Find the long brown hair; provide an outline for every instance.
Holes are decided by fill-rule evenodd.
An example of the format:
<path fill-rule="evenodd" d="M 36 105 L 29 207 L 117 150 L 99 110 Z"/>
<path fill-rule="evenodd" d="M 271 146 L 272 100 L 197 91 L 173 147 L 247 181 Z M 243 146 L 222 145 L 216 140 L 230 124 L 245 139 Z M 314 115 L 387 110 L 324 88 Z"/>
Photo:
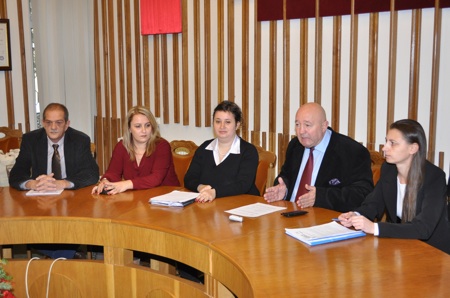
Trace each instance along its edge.
<path fill-rule="evenodd" d="M 423 183 L 423 179 L 425 170 L 426 158 L 426 148 L 427 146 L 425 133 L 422 126 L 417 121 L 409 119 L 405 119 L 394 122 L 389 129 L 396 129 L 401 132 L 407 143 L 412 144 L 416 143 L 419 147 L 418 151 L 414 154 L 407 177 L 407 182 L 403 204 L 402 217 L 402 222 L 409 222 L 416 216 L 416 207 L 417 195 Z"/>
<path fill-rule="evenodd" d="M 156 149 L 156 145 L 161 138 L 160 134 L 159 127 L 153 114 L 147 108 L 140 106 L 134 106 L 128 111 L 127 116 L 124 122 L 123 129 L 123 144 L 127 151 L 130 156 L 130 160 L 134 161 L 136 157 L 135 156 L 135 150 L 134 141 L 130 131 L 131 122 L 134 116 L 138 114 L 141 114 L 148 118 L 149 121 L 152 128 L 152 132 L 149 140 L 147 143 L 146 153 L 145 156 L 147 157 L 151 155 Z"/>

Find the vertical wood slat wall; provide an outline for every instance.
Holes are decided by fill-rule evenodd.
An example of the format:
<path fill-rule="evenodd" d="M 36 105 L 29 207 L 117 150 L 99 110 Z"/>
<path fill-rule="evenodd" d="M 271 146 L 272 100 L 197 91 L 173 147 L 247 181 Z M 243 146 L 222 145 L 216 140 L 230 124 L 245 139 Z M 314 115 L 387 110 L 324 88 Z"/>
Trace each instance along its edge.
<path fill-rule="evenodd" d="M 290 40 L 291 36 L 290 21 L 286 19 L 284 10 L 284 21 L 268 21 L 270 33 L 266 44 L 262 44 L 261 23 L 255 20 L 257 1 L 246 1 L 218 0 L 215 11 L 210 2 L 202 0 L 182 0 L 183 33 L 179 34 L 144 36 L 138 34 L 138 2 L 96 0 L 94 5 L 99 7 L 93 21 L 98 28 L 102 27 L 99 38 L 104 41 L 96 51 L 96 67 L 103 79 L 97 94 L 98 107 L 97 130 L 97 143 L 99 163 L 102 169 L 107 165 L 113 146 L 121 132 L 121 120 L 132 105 L 145 103 L 165 124 L 178 123 L 200 127 L 211 127 L 211 113 L 217 102 L 224 99 L 235 100 L 239 102 L 246 119 L 253 119 L 242 126 L 241 137 L 278 154 L 278 167 L 284 162 L 284 155 L 287 144 L 292 135 L 291 109 L 298 109 L 291 105 L 291 88 L 299 88 L 298 105 L 311 100 L 307 95 L 308 81 L 314 79 L 314 101 L 321 103 L 324 89 L 322 73 L 323 56 L 322 49 L 323 31 L 322 18 L 317 16 L 314 28 L 308 26 L 308 20 L 300 20 L 300 48 L 293 52 Z M 342 16 L 333 17 L 333 53 L 332 106 L 331 125 L 339 131 L 341 100 L 348 100 L 348 135 L 355 138 L 357 103 L 358 49 L 358 15 L 354 14 L 354 1 L 352 1 L 350 40 L 350 53 L 342 53 Z M 369 46 L 367 128 L 366 146 L 373 151 L 377 147 L 375 135 L 377 122 L 385 122 L 387 127 L 394 119 L 396 62 L 397 48 L 397 13 L 391 4 L 388 85 L 388 106 L 386 119 L 377 119 L 378 12 L 370 14 Z M 412 12 L 411 33 L 410 82 L 408 116 L 417 120 L 420 55 L 421 9 Z M 436 9 L 434 65 L 431 114 L 436 107 L 439 58 L 440 10 Z M 341 97 L 342 56 L 349 54 L 349 99 Z M 290 84 L 291 55 L 299 55 L 299 82 L 295 87 Z M 268 47 L 268 81 L 263 81 L 261 50 Z M 308 57 L 308 34 L 309 30 L 314 30 L 315 57 Z M 262 102 L 260 87 L 268 83 L 268 103 Z M 431 125 L 429 133 L 429 145 L 432 150 L 435 144 L 435 128 Z M 307 65 L 314 59 L 315 70 L 313 78 L 308 78 Z M 268 126 L 264 128 L 260 118 L 268 116 Z M 278 28 L 282 28 L 282 46 L 279 46 Z M 280 54 L 283 58 L 282 73 L 277 58 Z M 276 124 L 279 116 L 283 117 L 280 130 Z M 243 16 L 237 20 L 236 7 Z M 243 33 L 240 39 L 235 36 L 236 31 Z M 215 33 L 217 37 L 214 45 L 211 36 Z M 316 16 L 319 10 L 319 2 L 316 3 Z M 281 85 L 282 98 L 278 97 Z M 181 39 L 181 56 L 179 45 Z M 170 60 L 172 67 L 167 66 Z"/>
<path fill-rule="evenodd" d="M 402 113 L 416 119 L 421 99 L 419 93 L 422 79 L 420 65 L 424 58 L 422 52 L 422 19 L 423 10 L 415 10 L 411 12 L 410 31 L 400 35 L 410 35 L 410 53 L 399 53 L 398 14 L 391 0 L 389 29 L 388 70 L 381 74 L 379 67 L 379 13 L 370 14 L 370 23 L 366 41 L 361 39 L 358 15 L 332 17 L 332 53 L 322 42 L 331 27 L 324 28 L 322 18 L 260 22 L 256 20 L 257 1 L 220 0 L 213 2 L 202 0 L 182 0 L 183 33 L 141 37 L 139 30 L 139 1 L 109 0 L 92 1 L 94 17 L 93 28 L 96 92 L 95 140 L 97 147 L 97 158 L 102 172 L 108 164 L 113 147 L 122 133 L 122 121 L 130 107 L 137 104 L 147 105 L 164 124 L 205 127 L 210 127 L 212 110 L 219 101 L 224 99 L 235 100 L 241 105 L 246 119 L 241 134 L 246 139 L 276 153 L 278 157 L 277 167 L 283 163 L 287 143 L 292 136 L 295 111 L 299 105 L 311 100 L 326 103 L 325 90 L 331 90 L 330 117 L 332 128 L 354 137 L 359 124 L 355 114 L 361 112 L 358 107 L 365 99 L 358 99 L 356 78 L 362 75 L 357 58 L 368 54 L 367 110 L 368 120 L 364 123 L 366 147 L 380 148 L 374 134 L 386 129 L 396 118 L 395 109 L 403 109 Z M 13 71 L 5 71 L 1 83 L 6 91 L 5 110 L 8 126 L 14 128 L 25 126 L 24 131 L 30 131 L 29 122 L 17 123 L 15 115 L 24 114 L 21 118 L 30 119 L 28 97 L 27 70 L 24 41 L 24 11 L 20 0 L 11 11 L 18 14 L 21 65 L 14 65 Z M 438 125 L 446 122 L 438 117 L 438 107 L 443 95 L 438 96 L 440 74 L 450 72 L 441 66 L 442 11 L 437 0 L 434 12 L 431 84 L 429 98 L 429 116 L 425 124 L 429 143 L 428 159 L 444 167 L 444 152 L 436 152 Z M 404 70 L 396 69 L 399 57 L 410 55 L 408 103 L 399 108 L 397 74 Z M 380 103 L 377 91 L 380 76 L 387 77 L 386 112 L 378 114 Z M 328 55 L 332 57 L 332 74 L 331 83 L 324 81 L 325 59 Z M 13 74 L 22 73 L 21 95 L 14 94 Z M 7 0 L 0 0 L 0 17 L 8 18 Z M 361 42 L 369 42 L 368 53 L 358 47 Z M 23 101 L 23 111 L 18 111 L 18 101 Z M 345 31 L 345 23 L 349 18 L 350 30 Z"/>

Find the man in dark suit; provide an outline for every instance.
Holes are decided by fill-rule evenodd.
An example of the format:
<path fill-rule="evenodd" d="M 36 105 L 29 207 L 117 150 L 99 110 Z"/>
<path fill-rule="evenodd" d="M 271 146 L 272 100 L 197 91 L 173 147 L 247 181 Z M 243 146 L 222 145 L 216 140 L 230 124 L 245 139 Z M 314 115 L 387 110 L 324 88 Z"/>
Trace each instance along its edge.
<path fill-rule="evenodd" d="M 20 190 L 34 190 L 43 192 L 47 191 L 65 189 L 76 189 L 95 184 L 99 178 L 99 168 L 90 151 L 90 139 L 86 134 L 69 127 L 70 123 L 68 111 L 64 105 L 57 103 L 51 103 L 43 111 L 43 128 L 24 134 L 22 140 L 19 155 L 10 173 L 9 180 L 10 186 Z M 77 245 L 34 245 L 33 248 L 50 258 L 82 258 L 83 256 L 80 252 L 76 252 Z"/>
<path fill-rule="evenodd" d="M 336 132 L 329 128 L 324 109 L 318 103 L 308 103 L 301 106 L 296 114 L 295 127 L 297 138 L 292 139 L 287 147 L 285 162 L 279 174 L 275 180 L 274 186 L 267 189 L 264 198 L 269 202 L 285 199 L 296 202 L 302 208 L 314 206 L 343 212 L 360 206 L 364 199 L 373 189 L 373 182 L 370 155 L 366 148 L 354 140 Z M 302 176 L 307 173 L 307 168 L 311 169 L 306 183 Z M 308 159 L 312 159 L 312 167 L 308 166 Z"/>
<path fill-rule="evenodd" d="M 39 191 L 62 189 L 75 189 L 95 184 L 99 178 L 99 168 L 90 151 L 90 139 L 86 134 L 69 127 L 70 123 L 69 117 L 67 109 L 64 105 L 56 103 L 51 103 L 44 109 L 43 116 L 43 128 L 24 134 L 21 144 L 20 152 L 10 173 L 9 182 L 10 186 L 20 190 L 28 190 L 33 189 Z M 60 177 L 55 177 L 52 168 L 52 157 L 55 150 L 52 146 L 54 144 L 59 146 L 57 150 L 60 156 Z"/>

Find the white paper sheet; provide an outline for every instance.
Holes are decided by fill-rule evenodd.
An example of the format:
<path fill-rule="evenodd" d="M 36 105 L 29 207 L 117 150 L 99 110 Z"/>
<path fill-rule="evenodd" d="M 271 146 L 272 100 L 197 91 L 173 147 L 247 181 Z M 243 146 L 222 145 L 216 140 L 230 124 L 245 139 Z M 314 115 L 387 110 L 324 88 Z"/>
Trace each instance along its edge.
<path fill-rule="evenodd" d="M 233 209 L 224 211 L 231 214 L 242 216 L 245 217 L 257 217 L 271 213 L 286 209 L 286 207 L 282 207 L 270 205 L 269 204 L 257 203 L 253 203 L 255 204 L 251 204 Z"/>
<path fill-rule="evenodd" d="M 33 190 L 29 190 L 26 194 L 26 196 L 43 196 L 54 195 L 58 195 L 62 193 L 63 191 L 63 189 L 59 189 L 61 190 L 46 191 L 42 192 Z"/>

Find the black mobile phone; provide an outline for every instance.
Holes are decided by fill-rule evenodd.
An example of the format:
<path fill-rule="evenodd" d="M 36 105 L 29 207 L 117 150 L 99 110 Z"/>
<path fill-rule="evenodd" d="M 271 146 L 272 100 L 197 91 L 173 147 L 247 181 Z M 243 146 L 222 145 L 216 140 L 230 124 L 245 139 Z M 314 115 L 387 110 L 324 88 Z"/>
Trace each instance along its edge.
<path fill-rule="evenodd" d="M 280 214 L 286 217 L 291 217 L 303 215 L 308 213 L 308 211 L 302 210 L 295 210 L 297 211 L 284 212 Z"/>

